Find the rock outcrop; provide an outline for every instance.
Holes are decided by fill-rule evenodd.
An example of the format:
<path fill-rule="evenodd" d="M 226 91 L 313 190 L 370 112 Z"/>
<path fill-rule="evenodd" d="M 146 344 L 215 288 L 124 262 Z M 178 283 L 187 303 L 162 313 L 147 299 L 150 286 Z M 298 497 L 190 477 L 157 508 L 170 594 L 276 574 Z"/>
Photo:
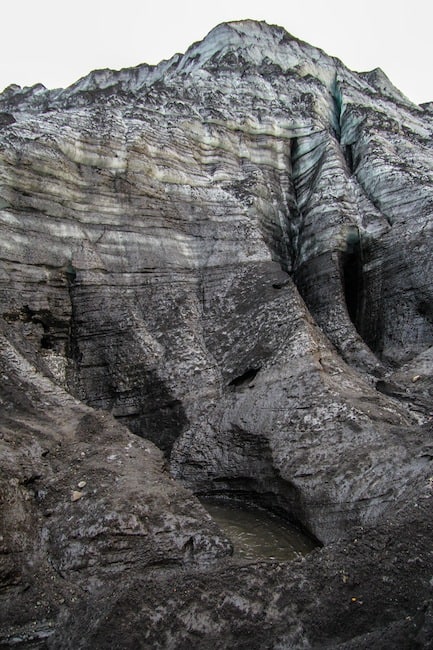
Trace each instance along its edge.
<path fill-rule="evenodd" d="M 415 106 L 378 70 L 357 74 L 321 51 L 268 24 L 244 21 L 217 26 L 203 41 L 160 65 L 93 72 L 65 90 L 11 86 L 0 95 L 0 361 L 1 502 L 0 645 L 5 647 L 60 648 L 346 648 L 432 647 L 432 422 L 433 292 L 431 251 L 433 220 L 433 123 L 431 105 Z M 241 496 L 282 513 L 308 530 L 324 546 L 294 563 L 241 564 L 230 557 L 231 546 L 192 493 Z"/>

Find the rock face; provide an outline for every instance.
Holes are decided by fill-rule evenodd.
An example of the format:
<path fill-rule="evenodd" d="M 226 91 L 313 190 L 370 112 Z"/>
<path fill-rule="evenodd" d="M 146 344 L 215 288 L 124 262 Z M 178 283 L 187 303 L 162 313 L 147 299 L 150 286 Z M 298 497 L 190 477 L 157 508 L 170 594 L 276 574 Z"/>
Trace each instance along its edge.
<path fill-rule="evenodd" d="M 217 26 L 201 43 L 155 67 L 95 71 L 65 90 L 11 86 L 0 95 L 0 363 L 1 499 L 0 646 L 35 648 L 347 648 L 432 647 L 431 550 L 433 343 L 432 229 L 433 225 L 433 122 L 431 105 L 416 106 L 400 93 L 380 70 L 360 74 L 275 26 L 245 21 Z M 295 563 L 241 565 L 230 557 L 231 546 L 192 494 L 237 495 L 278 510 L 307 529 L 325 546 Z"/>

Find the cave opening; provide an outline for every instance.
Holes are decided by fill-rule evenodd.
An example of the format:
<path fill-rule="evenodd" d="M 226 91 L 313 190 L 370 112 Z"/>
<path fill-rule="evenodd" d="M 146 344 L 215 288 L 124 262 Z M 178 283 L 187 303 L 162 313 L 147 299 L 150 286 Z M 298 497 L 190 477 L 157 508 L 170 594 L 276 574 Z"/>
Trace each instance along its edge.
<path fill-rule="evenodd" d="M 48 334 L 44 334 L 41 339 L 41 347 L 42 349 L 49 350 L 53 349 L 53 341 L 52 337 Z"/>
<path fill-rule="evenodd" d="M 433 309 L 430 303 L 426 300 L 421 300 L 418 304 L 417 309 L 417 313 L 427 320 L 428 322 L 433 323 Z"/>
<path fill-rule="evenodd" d="M 260 370 L 261 366 L 257 367 L 252 367 L 248 369 L 241 375 L 236 377 L 230 381 L 228 385 L 232 387 L 237 388 L 244 386 L 248 384 L 253 380 Z"/>
<path fill-rule="evenodd" d="M 347 165 L 347 167 L 351 175 L 354 173 L 354 162 L 353 149 L 352 145 L 349 144 L 344 147 L 344 154 Z"/>
<path fill-rule="evenodd" d="M 362 250 L 359 235 L 356 234 L 349 237 L 346 251 L 342 257 L 342 271 L 345 300 L 349 316 L 359 333 L 362 329 L 363 294 L 364 292 L 363 279 L 363 273 Z"/>

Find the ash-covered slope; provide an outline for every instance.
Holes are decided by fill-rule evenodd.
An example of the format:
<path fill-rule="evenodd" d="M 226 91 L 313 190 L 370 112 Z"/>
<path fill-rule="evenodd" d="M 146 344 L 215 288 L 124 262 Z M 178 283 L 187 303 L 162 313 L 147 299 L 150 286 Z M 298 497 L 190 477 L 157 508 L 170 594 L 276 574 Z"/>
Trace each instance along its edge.
<path fill-rule="evenodd" d="M 421 608 L 430 591 L 431 414 L 433 339 L 432 262 L 433 150 L 431 109 L 411 104 L 378 69 L 361 75 L 274 25 L 245 21 L 217 26 L 201 43 L 159 65 L 92 73 L 65 90 L 10 87 L 0 95 L 0 228 L 1 428 L 5 453 L 3 556 L 6 568 L 1 575 L 4 598 L 3 643 L 33 642 L 33 647 L 182 647 L 199 639 L 197 647 L 320 647 L 323 639 L 334 647 L 371 647 L 372 643 L 423 642 L 429 628 Z M 229 547 L 192 495 L 167 476 L 156 448 L 126 431 L 122 425 L 163 449 L 173 475 L 196 493 L 239 494 L 285 513 L 329 546 L 299 564 L 242 569 L 221 558 Z M 360 589 L 368 593 L 354 620 L 346 606 Z M 215 606 L 213 586 L 218 584 L 220 602 L 237 602 L 237 614 Z M 236 646 L 240 617 L 255 640 Z M 172 580 L 180 580 L 181 570 L 189 589 L 166 595 Z M 121 574 L 124 586 L 120 602 L 111 587 Z M 139 611 L 130 603 L 137 592 L 145 598 Z M 271 615 L 267 590 L 279 594 Z M 359 544 L 347 560 L 348 539 Z M 390 541 L 394 528 L 399 531 L 400 547 Z M 387 610 L 377 605 L 395 591 Z M 117 622 L 107 637 L 105 617 Z M 384 584 L 372 581 L 380 564 Z M 348 562 L 357 576 L 343 579 Z M 415 567 L 413 575 L 401 567 L 403 560 Z M 73 626 L 85 619 L 86 630 Z"/>

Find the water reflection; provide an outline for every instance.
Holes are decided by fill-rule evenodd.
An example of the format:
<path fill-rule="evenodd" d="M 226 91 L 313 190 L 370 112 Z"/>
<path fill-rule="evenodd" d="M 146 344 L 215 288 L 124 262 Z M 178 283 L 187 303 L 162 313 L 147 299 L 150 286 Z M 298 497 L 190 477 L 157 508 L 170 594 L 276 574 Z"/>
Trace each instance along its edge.
<path fill-rule="evenodd" d="M 295 527 L 259 508 L 248 507 L 232 502 L 206 500 L 200 501 L 232 543 L 234 547 L 234 556 L 250 560 L 265 559 L 280 561 L 292 560 L 311 551 L 315 548 L 314 542 Z"/>

